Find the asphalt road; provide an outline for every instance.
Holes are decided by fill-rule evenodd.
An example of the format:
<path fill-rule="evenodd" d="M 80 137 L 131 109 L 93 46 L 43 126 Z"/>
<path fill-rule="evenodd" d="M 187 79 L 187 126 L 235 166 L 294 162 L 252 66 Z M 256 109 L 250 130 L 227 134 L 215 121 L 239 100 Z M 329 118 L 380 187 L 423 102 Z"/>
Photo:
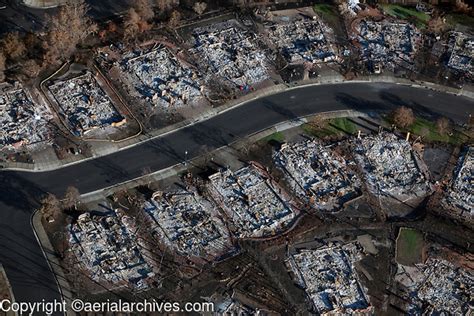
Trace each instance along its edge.
<path fill-rule="evenodd" d="M 14 31 L 25 32 L 37 32 L 42 30 L 44 26 L 46 16 L 57 12 L 57 8 L 45 9 L 37 9 L 28 7 L 22 4 L 22 0 L 0 0 L 0 34 Z M 86 0 L 90 7 L 90 11 L 88 13 L 93 19 L 99 22 L 108 20 L 124 13 L 130 6 L 128 0 Z"/>
<path fill-rule="evenodd" d="M 346 83 L 299 88 L 250 102 L 205 121 L 123 151 L 54 171 L 39 173 L 8 171 L 0 171 L 0 259 L 10 279 L 17 301 L 37 301 L 59 298 L 53 277 L 34 237 L 30 224 L 31 211 L 37 206 L 39 196 L 48 191 L 61 196 L 68 185 L 75 185 L 83 194 L 141 176 L 144 169 L 156 171 L 183 161 L 187 150 L 187 158 L 191 159 L 206 149 L 216 148 L 278 123 L 313 113 L 338 110 L 353 109 L 360 111 L 388 111 L 400 105 L 409 105 L 419 114 L 428 115 L 434 119 L 439 115 L 444 115 L 458 122 L 466 122 L 469 114 L 474 112 L 474 101 L 468 98 L 400 85 L 375 83 Z"/>

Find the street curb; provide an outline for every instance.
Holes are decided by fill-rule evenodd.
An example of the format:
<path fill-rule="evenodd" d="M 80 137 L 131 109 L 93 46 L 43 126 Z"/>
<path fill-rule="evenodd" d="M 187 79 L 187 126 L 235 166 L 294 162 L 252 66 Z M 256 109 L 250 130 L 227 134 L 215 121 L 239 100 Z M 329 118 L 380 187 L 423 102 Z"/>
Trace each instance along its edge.
<path fill-rule="evenodd" d="M 240 99 L 231 101 L 227 104 L 217 108 L 213 108 L 198 117 L 167 126 L 148 134 L 143 134 L 136 137 L 136 141 L 119 148 L 112 153 L 101 154 L 97 154 L 91 157 L 59 165 L 59 166 L 41 169 L 37 167 L 29 168 L 16 167 L 10 168 L 5 166 L 3 170 L 21 171 L 28 172 L 44 172 L 56 170 L 105 156 L 140 145 L 152 140 L 194 125 L 203 122 L 226 112 L 237 108 L 245 104 L 256 100 L 260 98 L 269 96 L 288 91 L 315 86 L 335 84 L 366 83 L 389 83 L 409 86 L 420 89 L 428 89 L 460 96 L 461 95 L 468 98 L 474 98 L 474 93 L 467 91 L 448 87 L 428 82 L 413 82 L 407 79 L 397 78 L 389 76 L 382 76 L 372 77 L 374 76 L 361 77 L 356 80 L 345 80 L 338 76 L 330 80 L 311 82 L 305 82 L 299 85 L 289 86 L 282 84 L 277 85 L 258 91 L 254 94 L 249 94 L 250 98 L 245 100 L 241 100 L 247 96 L 244 96 Z"/>
<path fill-rule="evenodd" d="M 176 164 L 156 171 L 127 181 L 97 190 L 81 194 L 81 201 L 87 203 L 101 197 L 105 198 L 107 196 L 120 189 L 129 189 L 138 186 L 141 182 L 145 183 L 150 180 L 155 181 L 179 174 L 189 169 L 187 166 L 182 163 L 178 163 Z M 281 132 L 301 125 L 308 122 L 308 117 L 314 116 L 314 114 L 310 114 L 282 122 L 255 132 L 249 135 L 245 139 L 244 141 L 255 142 L 276 132 Z M 369 116 L 365 113 L 353 110 L 342 110 L 338 111 L 331 111 L 323 113 L 326 118 L 348 117 Z M 215 149 L 207 153 L 193 158 L 187 162 L 191 165 L 200 165 L 199 160 L 203 160 L 203 156 L 237 145 L 242 142 L 242 139 L 238 139 L 233 142 Z"/>
<path fill-rule="evenodd" d="M 11 301 L 14 302 L 16 301 L 15 298 L 12 287 L 9 280 L 5 270 L 4 269 L 3 265 L 0 263 L 0 275 L 3 275 L 4 279 L 5 279 L 9 294 L 11 298 Z M 18 313 L 11 311 L 7 312 L 4 312 L 6 316 L 18 315 Z"/>
<path fill-rule="evenodd" d="M 46 232 L 42 224 L 41 219 L 41 213 L 36 209 L 30 218 L 30 225 L 32 229 L 36 239 L 51 271 L 54 276 L 56 283 L 58 289 L 62 300 L 66 302 L 67 306 L 71 306 L 71 298 L 73 297 L 69 283 L 68 283 L 63 270 L 57 258 L 53 255 L 54 251 Z M 72 312 L 66 311 L 63 315 L 74 315 Z M 58 279 L 58 275 L 59 277 L 61 280 Z M 47 251 L 46 253 L 45 248 Z"/>

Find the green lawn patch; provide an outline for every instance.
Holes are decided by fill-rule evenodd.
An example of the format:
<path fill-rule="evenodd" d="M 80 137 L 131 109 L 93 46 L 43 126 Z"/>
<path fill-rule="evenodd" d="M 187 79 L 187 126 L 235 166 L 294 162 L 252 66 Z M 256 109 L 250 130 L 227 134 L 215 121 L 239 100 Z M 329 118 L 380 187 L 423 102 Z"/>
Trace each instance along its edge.
<path fill-rule="evenodd" d="M 454 145 L 458 145 L 463 143 L 464 139 L 463 135 L 459 131 L 455 131 L 450 135 L 447 134 L 443 135 L 439 133 L 435 122 L 431 121 L 421 118 L 417 118 L 414 124 L 410 126 L 408 130 L 414 134 L 418 135 L 423 137 L 423 139 L 429 142 L 439 142 L 448 143 Z"/>
<path fill-rule="evenodd" d="M 318 138 L 322 138 L 330 136 L 343 136 L 346 134 L 355 134 L 357 131 L 357 126 L 351 121 L 347 118 L 334 118 L 326 121 L 326 126 L 323 128 L 319 128 L 314 126 L 309 123 L 303 124 L 302 127 L 303 131 L 307 134 Z"/>
<path fill-rule="evenodd" d="M 316 13 L 327 14 L 333 14 L 333 6 L 328 4 L 317 4 L 313 6 L 313 8 Z"/>
<path fill-rule="evenodd" d="M 400 19 L 407 20 L 413 23 L 420 28 L 425 28 L 427 24 L 431 17 L 426 13 L 417 11 L 415 7 L 408 7 L 392 4 L 383 4 L 381 6 L 385 13 L 393 17 Z"/>
<path fill-rule="evenodd" d="M 330 120 L 329 121 L 329 125 L 331 125 L 335 128 L 344 132 L 348 134 L 354 134 L 357 132 L 357 128 L 355 124 L 350 120 L 347 118 L 335 118 Z"/>
<path fill-rule="evenodd" d="M 321 129 L 315 127 L 310 124 L 307 123 L 302 125 L 303 132 L 308 135 L 319 138 L 324 138 L 328 136 L 333 136 L 338 134 L 338 131 L 331 128 L 327 128 Z"/>
<path fill-rule="evenodd" d="M 272 141 L 281 142 L 279 143 L 284 142 L 285 138 L 282 132 L 276 132 L 272 134 L 265 137 L 260 141 L 262 141 L 267 143 Z"/>
<path fill-rule="evenodd" d="M 423 260 L 423 253 L 424 239 L 423 234 L 419 231 L 414 229 L 408 228 L 401 228 L 398 236 L 396 242 L 396 258 L 397 262 L 403 265 L 412 266 L 416 263 L 421 263 Z"/>
<path fill-rule="evenodd" d="M 417 136 L 421 136 L 424 142 L 438 142 L 447 143 L 455 146 L 460 145 L 467 141 L 468 136 L 464 135 L 461 131 L 457 130 L 452 131 L 452 133 L 448 134 L 440 134 L 436 126 L 436 122 L 432 121 L 422 118 L 416 118 L 414 123 L 406 129 L 399 129 L 403 132 L 409 132 Z M 391 125 L 393 122 L 389 116 L 385 116 L 383 120 L 387 123 L 387 127 Z"/>
<path fill-rule="evenodd" d="M 334 5 L 324 4 L 317 4 L 313 6 L 313 10 L 323 19 L 327 21 L 329 23 L 339 23 L 338 11 L 337 10 Z"/>
<path fill-rule="evenodd" d="M 451 14 L 447 14 L 446 17 L 446 23 L 453 28 L 458 24 L 466 26 L 471 27 L 474 25 L 474 17 L 464 14 L 457 13 L 453 13 Z"/>

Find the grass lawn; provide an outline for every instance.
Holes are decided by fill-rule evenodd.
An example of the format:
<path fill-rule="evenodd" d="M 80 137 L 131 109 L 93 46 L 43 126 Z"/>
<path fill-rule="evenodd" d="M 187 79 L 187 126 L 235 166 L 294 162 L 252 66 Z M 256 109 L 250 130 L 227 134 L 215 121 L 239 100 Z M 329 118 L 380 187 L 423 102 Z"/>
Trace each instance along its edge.
<path fill-rule="evenodd" d="M 304 124 L 302 127 L 303 131 L 307 134 L 319 138 L 323 138 L 329 136 L 342 136 L 345 134 L 354 134 L 357 132 L 357 128 L 355 124 L 347 118 L 336 118 L 327 120 L 326 127 L 322 128 L 322 129 L 312 126 L 311 123 Z"/>
<path fill-rule="evenodd" d="M 335 128 L 344 132 L 348 134 L 354 134 L 357 132 L 357 128 L 355 124 L 347 118 L 336 118 L 329 120 L 329 125 L 333 126 Z"/>
<path fill-rule="evenodd" d="M 422 233 L 417 230 L 409 228 L 401 228 L 398 236 L 396 242 L 396 259 L 398 263 L 409 266 L 422 262 L 423 258 L 423 253 L 424 239 Z"/>
<path fill-rule="evenodd" d="M 266 138 L 261 139 L 262 142 L 266 142 L 267 143 L 272 141 L 276 141 L 282 143 L 280 142 L 284 142 L 285 138 L 282 132 L 276 132 L 272 134 L 265 137 Z"/>
<path fill-rule="evenodd" d="M 451 13 L 451 14 L 446 15 L 446 23 L 452 27 L 454 27 L 458 24 L 464 25 L 465 26 L 472 27 L 474 24 L 474 17 L 466 15 L 466 14 L 455 13 Z"/>
<path fill-rule="evenodd" d="M 323 19 L 332 24 L 334 23 L 338 24 L 339 22 L 338 12 L 335 6 L 327 4 L 317 4 L 313 6 L 313 10 Z"/>
<path fill-rule="evenodd" d="M 392 4 L 383 4 L 381 6 L 385 13 L 393 17 L 406 20 L 415 23 L 416 26 L 420 28 L 425 28 L 427 24 L 431 17 L 426 13 L 417 11 L 414 7 L 408 7 Z"/>
<path fill-rule="evenodd" d="M 408 131 L 417 136 L 421 136 L 424 142 L 438 142 L 447 143 L 453 145 L 460 145 L 467 141 L 467 136 L 457 130 L 453 130 L 452 135 L 443 135 L 438 132 L 435 121 L 431 121 L 423 118 L 416 118 L 415 123 L 405 129 L 400 130 L 406 132 Z M 392 123 L 392 121 L 389 116 L 384 118 L 385 123 L 386 121 L 389 127 Z"/>
<path fill-rule="evenodd" d="M 414 124 L 410 126 L 408 130 L 414 134 L 422 136 L 425 141 L 432 142 L 441 142 L 448 143 L 454 145 L 458 145 L 463 143 L 465 139 L 462 134 L 455 130 L 450 137 L 450 135 L 443 135 L 439 133 L 436 126 L 436 122 L 431 121 L 421 118 L 417 118 Z"/>

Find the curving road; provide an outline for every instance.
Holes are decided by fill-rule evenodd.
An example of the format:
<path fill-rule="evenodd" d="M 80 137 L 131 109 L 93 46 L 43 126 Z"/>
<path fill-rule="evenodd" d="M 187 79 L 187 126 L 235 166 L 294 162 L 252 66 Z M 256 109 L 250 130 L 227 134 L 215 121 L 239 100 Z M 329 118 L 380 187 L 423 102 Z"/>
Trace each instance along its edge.
<path fill-rule="evenodd" d="M 47 19 L 47 15 L 54 14 L 57 12 L 58 8 L 41 9 L 29 7 L 24 5 L 22 0 L 0 0 L 0 34 L 16 31 L 22 32 L 41 32 L 45 26 Z M 102 0 L 100 1 L 86 0 L 90 8 L 88 15 L 98 22 L 102 22 L 119 17 L 126 12 L 130 5 L 129 1 L 125 0 Z"/>
<path fill-rule="evenodd" d="M 30 226 L 30 218 L 32 211 L 37 205 L 39 196 L 46 192 L 62 195 L 67 186 L 74 185 L 83 193 L 92 191 L 141 176 L 144 168 L 153 171 L 159 170 L 183 161 L 186 150 L 188 160 L 198 155 L 201 151 L 219 147 L 255 132 L 287 120 L 314 113 L 338 110 L 354 109 L 360 111 L 388 111 L 400 105 L 409 105 L 419 114 L 425 114 L 434 117 L 438 115 L 446 116 L 458 122 L 466 122 L 469 114 L 474 112 L 474 101 L 467 98 L 419 88 L 385 83 L 346 83 L 305 87 L 291 90 L 252 101 L 207 120 L 125 150 L 103 157 L 49 172 L 38 173 L 11 171 L 0 171 L 0 259 L 9 277 L 17 300 L 34 302 L 59 298 L 56 284 Z"/>

